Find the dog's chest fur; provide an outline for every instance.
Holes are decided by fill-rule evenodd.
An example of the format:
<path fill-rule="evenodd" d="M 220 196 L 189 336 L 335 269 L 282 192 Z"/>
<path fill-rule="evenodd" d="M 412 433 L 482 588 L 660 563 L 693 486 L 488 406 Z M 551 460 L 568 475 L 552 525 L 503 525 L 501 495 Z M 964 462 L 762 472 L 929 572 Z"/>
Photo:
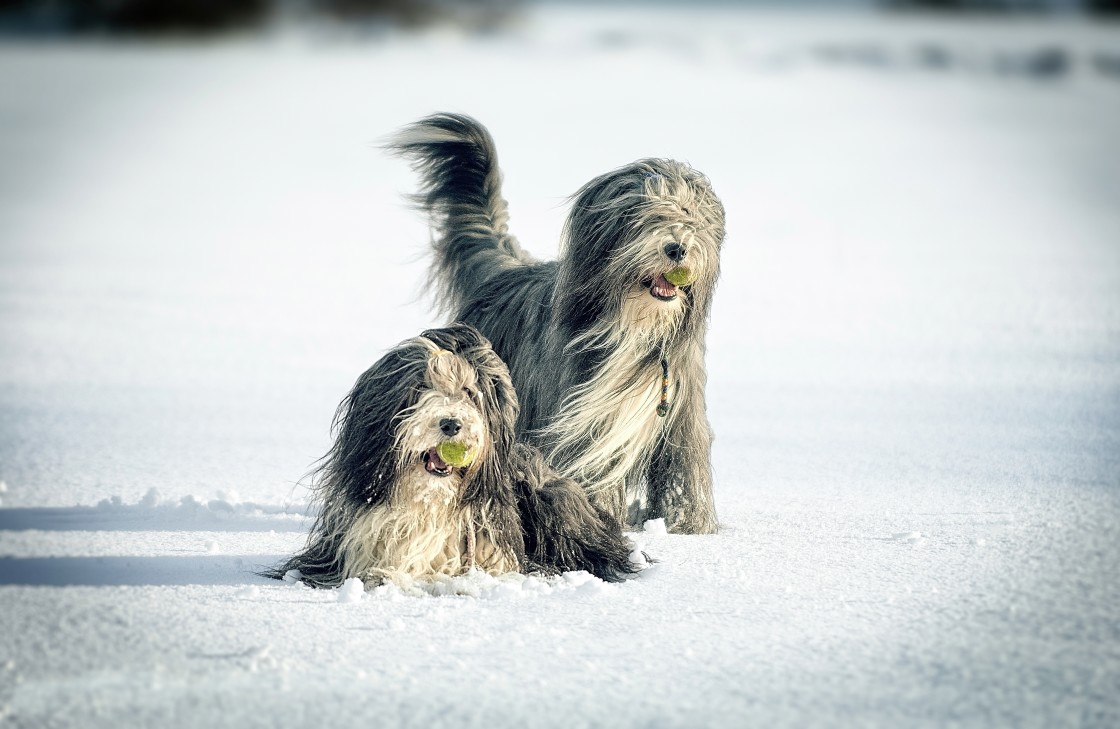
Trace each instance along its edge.
<path fill-rule="evenodd" d="M 641 356 L 635 348 L 619 347 L 611 353 L 587 380 L 572 389 L 560 408 L 560 414 L 542 434 L 555 445 L 553 451 L 562 471 L 590 486 L 590 490 L 613 487 L 621 482 L 639 465 L 647 462 L 667 420 L 656 413 L 661 399 L 662 373 L 660 363 Z"/>
<path fill-rule="evenodd" d="M 403 473 L 391 501 L 372 506 L 356 517 L 342 542 L 347 574 L 371 582 L 389 580 L 406 585 L 413 580 L 439 575 L 458 575 L 474 567 L 495 574 L 518 570 L 517 558 L 498 550 L 485 534 L 477 534 L 471 508 L 458 503 L 457 495 L 458 481 L 453 478 L 438 479 L 427 476 L 421 469 L 411 469 Z"/>

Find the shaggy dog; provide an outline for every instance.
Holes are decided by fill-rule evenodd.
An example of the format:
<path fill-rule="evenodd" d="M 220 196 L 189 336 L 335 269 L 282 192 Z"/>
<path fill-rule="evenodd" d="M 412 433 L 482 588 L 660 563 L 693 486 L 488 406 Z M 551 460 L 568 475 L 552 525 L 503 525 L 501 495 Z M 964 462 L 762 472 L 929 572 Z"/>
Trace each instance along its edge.
<path fill-rule="evenodd" d="M 453 318 L 478 326 L 509 366 L 522 406 L 517 432 L 543 449 L 553 467 L 582 484 L 596 503 L 624 523 L 640 524 L 643 519 L 664 517 L 672 532 L 709 533 L 717 530 L 710 467 L 711 434 L 705 407 L 705 336 L 725 228 L 723 207 L 704 176 L 684 163 L 646 158 L 593 179 L 577 192 L 565 227 L 559 261 L 536 262 L 507 231 L 508 217 L 493 140 L 479 122 L 462 115 L 437 114 L 404 129 L 390 147 L 412 161 L 423 181 L 415 202 L 431 217 L 435 258 L 429 275 L 439 303 Z"/>
<path fill-rule="evenodd" d="M 363 374 L 340 405 L 335 418 L 336 440 L 314 476 L 320 510 L 305 549 L 268 575 L 281 578 L 290 570 L 299 570 L 301 579 L 315 586 L 335 586 L 354 576 L 373 586 L 387 580 L 406 586 L 415 581 L 461 574 L 475 567 L 493 575 L 515 571 L 552 573 L 584 569 L 608 581 L 620 581 L 638 569 L 629 559 L 631 548 L 614 519 L 593 506 L 579 485 L 549 469 L 537 449 L 514 440 L 518 403 L 506 366 L 476 329 L 462 324 L 428 331 L 395 347 Z"/>

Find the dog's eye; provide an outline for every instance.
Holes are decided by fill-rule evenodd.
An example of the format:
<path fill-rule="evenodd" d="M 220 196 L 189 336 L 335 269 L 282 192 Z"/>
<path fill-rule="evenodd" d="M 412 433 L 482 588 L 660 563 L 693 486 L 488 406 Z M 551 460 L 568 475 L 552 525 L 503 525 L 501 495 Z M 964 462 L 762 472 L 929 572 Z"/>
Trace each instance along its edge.
<path fill-rule="evenodd" d="M 471 400 L 475 400 L 477 394 L 474 389 L 467 387 L 463 387 L 463 391 Z"/>

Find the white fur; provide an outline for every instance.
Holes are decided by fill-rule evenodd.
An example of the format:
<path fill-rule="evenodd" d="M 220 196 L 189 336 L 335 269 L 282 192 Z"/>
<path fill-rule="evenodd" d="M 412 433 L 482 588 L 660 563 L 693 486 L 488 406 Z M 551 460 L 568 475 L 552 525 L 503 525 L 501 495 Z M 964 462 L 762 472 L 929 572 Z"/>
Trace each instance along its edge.
<path fill-rule="evenodd" d="M 403 584 L 437 574 L 460 574 L 468 569 L 465 557 L 466 527 L 451 505 L 452 499 L 443 495 L 441 485 L 431 489 L 441 497 L 426 499 L 418 496 L 429 489 L 408 489 L 413 499 L 402 499 L 405 503 L 378 504 L 356 517 L 349 527 L 341 546 L 344 564 L 343 573 L 346 578 L 356 577 L 373 586 L 386 579 Z M 412 467 L 404 480 L 415 480 L 418 486 L 426 482 L 449 480 L 432 478 L 420 467 Z"/>
<path fill-rule="evenodd" d="M 636 351 L 629 348 L 619 348 L 612 351 L 604 366 L 589 380 L 568 395 L 561 408 L 561 413 L 543 433 L 555 441 L 557 454 L 561 455 L 560 470 L 586 484 L 590 493 L 618 488 L 624 482 L 626 474 L 645 456 L 648 445 L 663 426 L 664 420 L 656 414 L 661 392 L 661 368 L 659 362 L 643 364 Z M 596 447 L 581 448 L 589 435 Z M 673 397 L 675 389 L 671 384 L 669 398 Z"/>
<path fill-rule="evenodd" d="M 405 587 L 418 580 L 427 580 L 439 575 L 460 575 L 475 567 L 495 575 L 520 569 L 516 557 L 497 549 L 483 525 L 489 523 L 484 513 L 474 514 L 471 509 L 459 506 L 457 498 L 460 479 L 457 475 L 441 478 L 430 475 L 420 466 L 414 466 L 402 474 L 397 486 L 397 498 L 391 503 L 376 505 L 357 516 L 349 526 L 342 542 L 343 570 L 345 578 L 356 577 L 372 586 L 388 580 Z"/>

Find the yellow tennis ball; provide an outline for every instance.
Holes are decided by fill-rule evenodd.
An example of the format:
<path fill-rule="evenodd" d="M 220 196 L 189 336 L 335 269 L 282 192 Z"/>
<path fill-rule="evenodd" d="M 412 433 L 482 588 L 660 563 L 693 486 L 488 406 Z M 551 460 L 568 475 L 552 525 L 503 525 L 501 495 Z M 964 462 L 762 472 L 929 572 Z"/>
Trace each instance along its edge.
<path fill-rule="evenodd" d="M 444 441 L 437 446 L 437 455 L 446 463 L 454 467 L 465 467 L 470 465 L 474 460 L 476 456 L 475 451 L 464 444 L 460 442 L 452 441 Z"/>
<path fill-rule="evenodd" d="M 663 274 L 667 281 L 675 286 L 683 286 L 688 285 L 694 282 L 695 276 L 691 269 L 685 266 L 678 266 Z"/>

